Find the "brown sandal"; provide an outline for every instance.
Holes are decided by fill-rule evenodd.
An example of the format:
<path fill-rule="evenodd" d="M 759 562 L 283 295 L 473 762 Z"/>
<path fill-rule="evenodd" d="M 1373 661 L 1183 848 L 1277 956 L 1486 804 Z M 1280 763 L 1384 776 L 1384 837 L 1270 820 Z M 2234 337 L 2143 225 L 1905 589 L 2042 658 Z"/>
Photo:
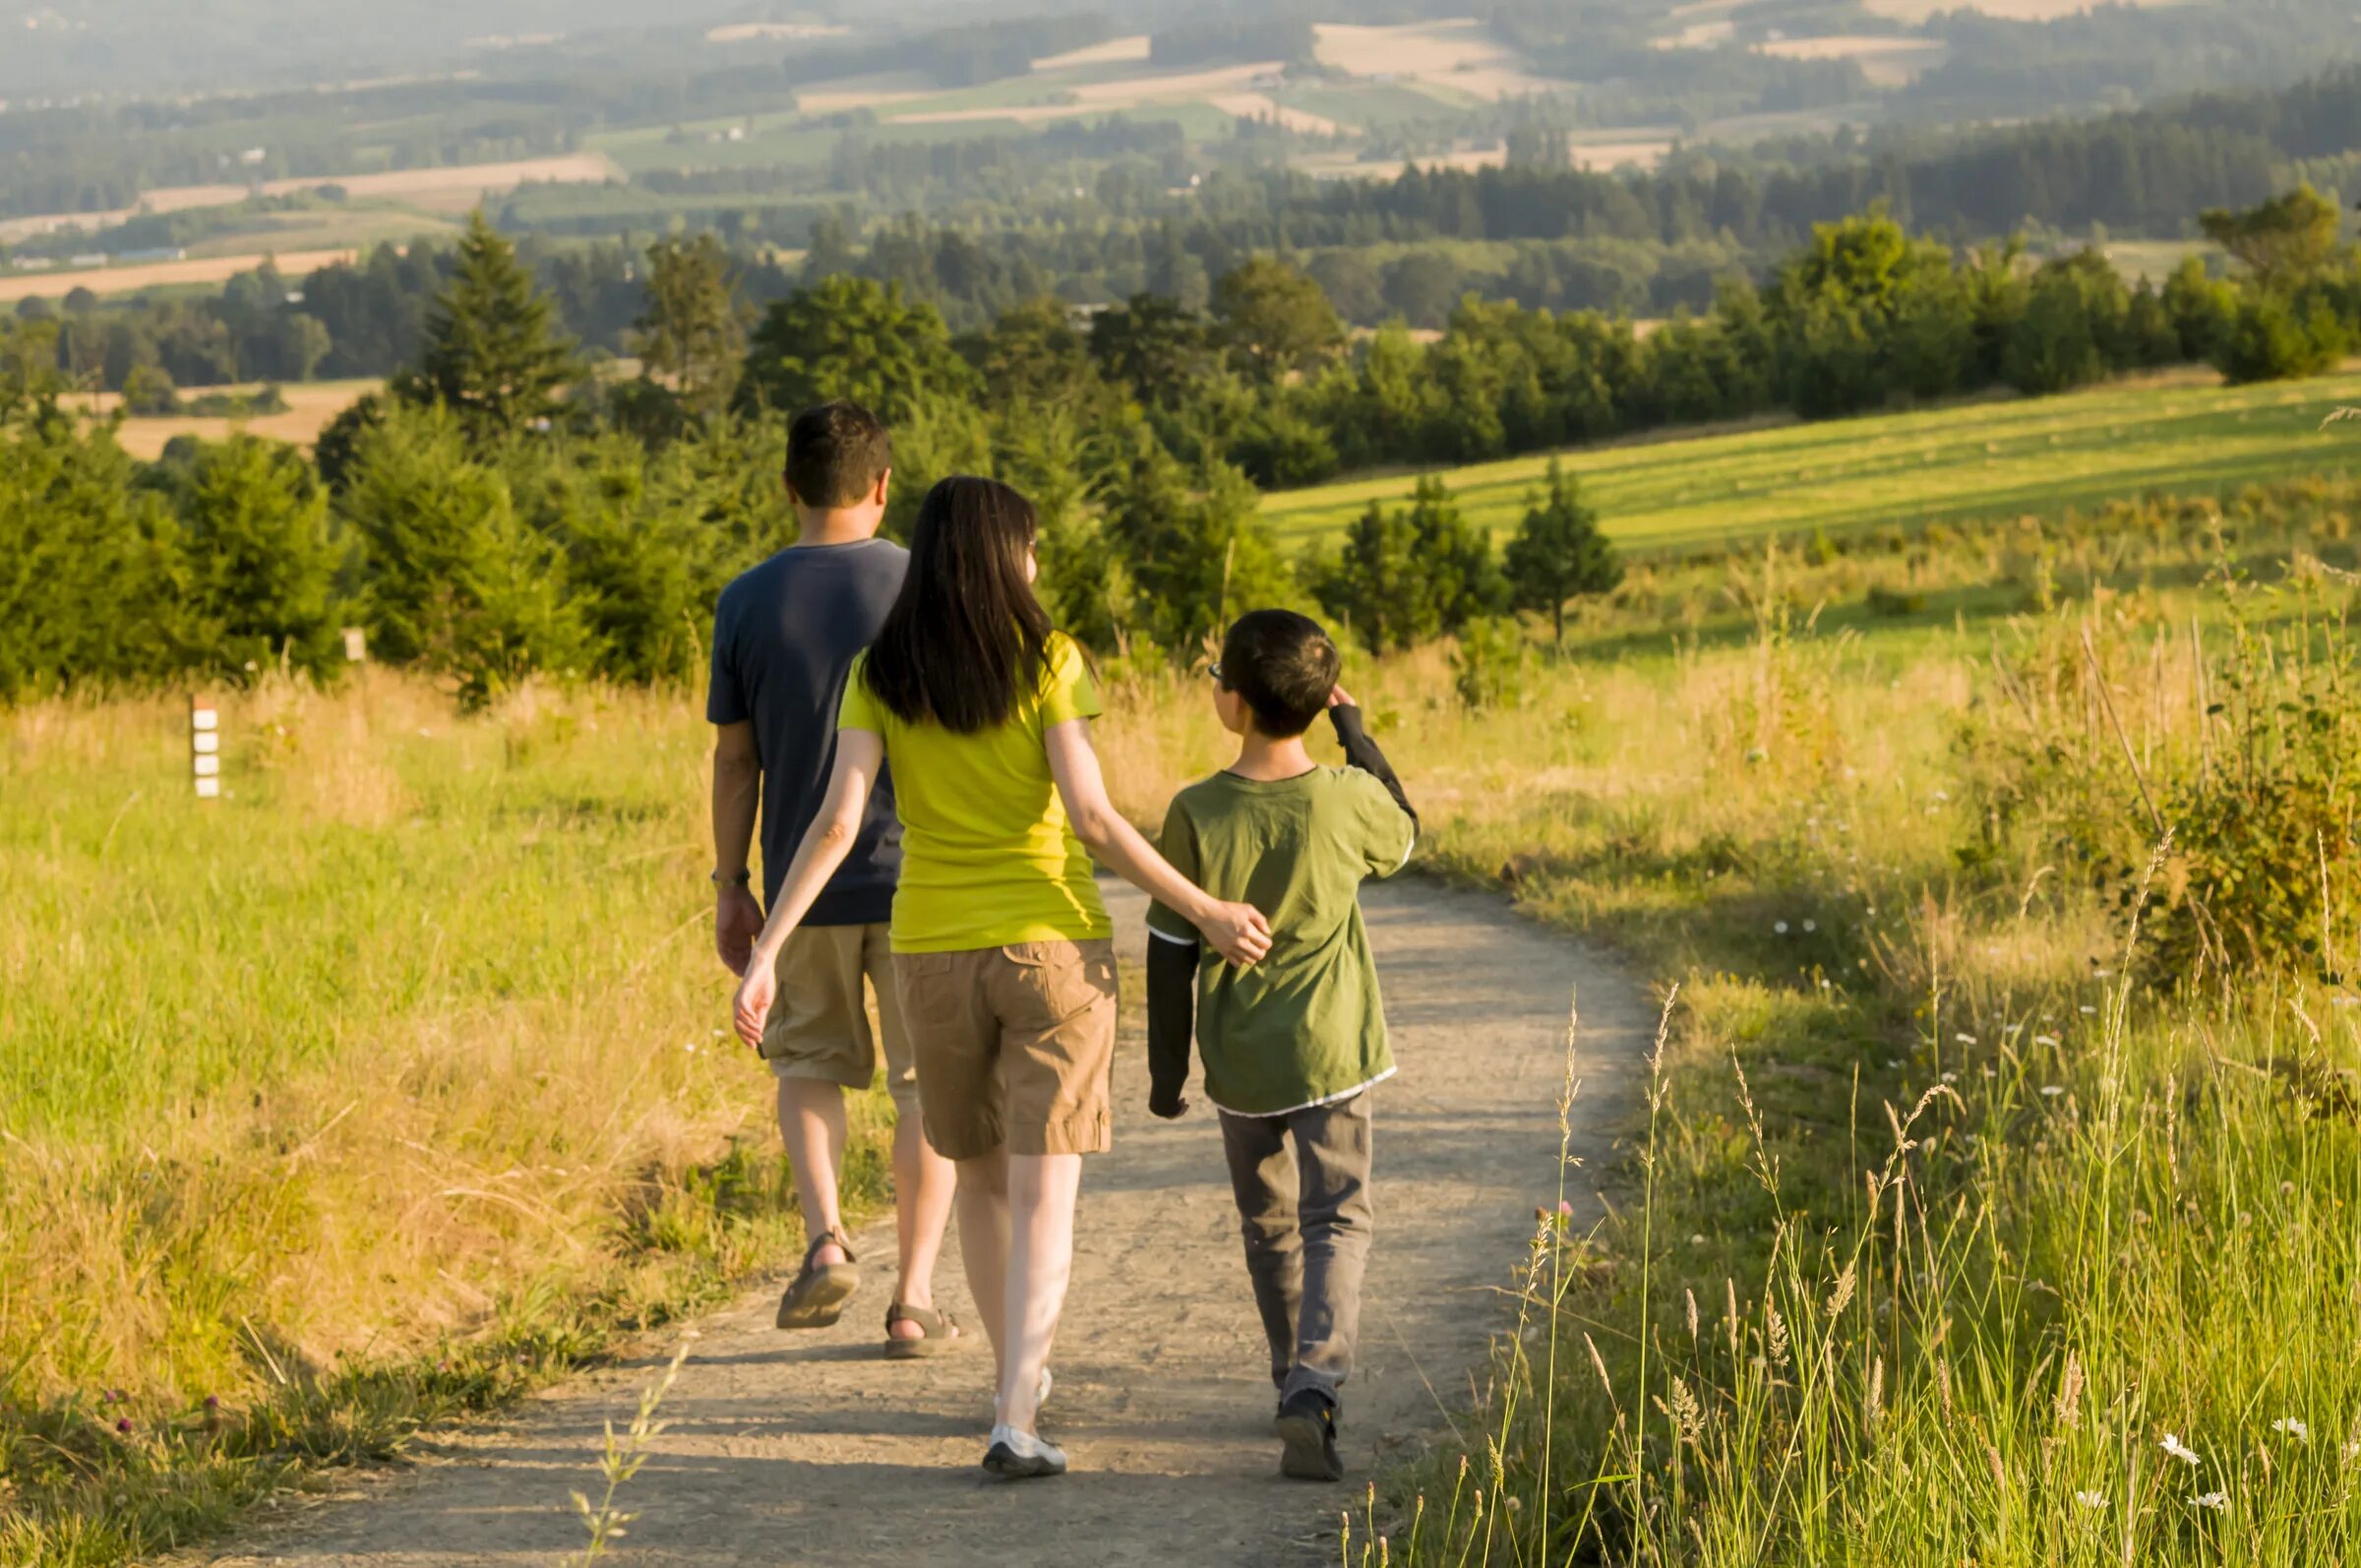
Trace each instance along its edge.
<path fill-rule="evenodd" d="M 847 1238 L 839 1233 L 823 1232 L 812 1237 L 798 1275 L 782 1296 L 775 1321 L 777 1329 L 826 1328 L 838 1321 L 844 1305 L 858 1290 L 861 1276 Z M 817 1264 L 817 1253 L 831 1242 L 843 1249 L 846 1261 L 838 1264 Z"/>
<path fill-rule="evenodd" d="M 885 1359 L 927 1358 L 952 1353 L 964 1347 L 964 1339 L 950 1313 L 915 1307 L 896 1301 L 889 1307 L 885 1320 Z M 919 1326 L 923 1333 L 917 1338 L 896 1338 L 891 1331 L 896 1323 L 906 1321 Z"/>

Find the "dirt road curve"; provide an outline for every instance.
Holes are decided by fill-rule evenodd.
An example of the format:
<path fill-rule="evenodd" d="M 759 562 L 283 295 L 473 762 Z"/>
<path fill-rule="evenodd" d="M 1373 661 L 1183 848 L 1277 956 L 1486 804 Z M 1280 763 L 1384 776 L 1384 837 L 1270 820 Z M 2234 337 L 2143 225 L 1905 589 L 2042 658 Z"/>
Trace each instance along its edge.
<path fill-rule="evenodd" d="M 989 1355 L 886 1364 L 875 1353 L 889 1287 L 891 1237 L 873 1229 L 863 1257 L 883 1264 L 834 1330 L 790 1337 L 769 1327 L 775 1286 L 707 1320 L 664 1413 L 674 1423 L 625 1500 L 639 1516 L 612 1559 L 622 1568 L 1133 1563 L 1230 1565 L 1333 1561 L 1336 1518 L 1369 1473 L 1417 1453 L 1465 1406 L 1540 1201 L 1553 1193 L 1564 1013 L 1578 983 L 1583 1006 L 1577 1146 L 1599 1165 L 1605 1126 L 1631 1086 L 1653 1017 L 1638 986 L 1596 956 L 1514 918 L 1500 900 L 1408 879 L 1367 894 L 1402 1072 L 1377 1093 L 1377 1222 L 1359 1372 L 1346 1391 L 1344 1438 L 1354 1478 L 1340 1488 L 1279 1478 L 1268 1384 L 1213 1124 L 1200 1108 L 1172 1125 L 1146 1116 L 1144 1047 L 1130 1036 L 1119 1055 L 1116 1150 L 1086 1172 L 1074 1284 L 1054 1362 L 1059 1382 L 1043 1427 L 1069 1448 L 1075 1472 L 1061 1480 L 1014 1485 L 991 1481 L 977 1466 L 990 1417 Z M 419 1466 L 322 1506 L 216 1561 L 297 1568 L 406 1568 L 553 1562 L 582 1540 L 566 1499 L 590 1483 L 603 1419 L 627 1420 L 636 1392 L 671 1354 L 663 1345 L 642 1359 L 555 1391 L 522 1411 L 513 1428 L 444 1442 Z M 1117 902 L 1126 954 L 1137 960 L 1140 904 Z M 963 1284 L 952 1266 L 941 1294 L 972 1329 Z"/>

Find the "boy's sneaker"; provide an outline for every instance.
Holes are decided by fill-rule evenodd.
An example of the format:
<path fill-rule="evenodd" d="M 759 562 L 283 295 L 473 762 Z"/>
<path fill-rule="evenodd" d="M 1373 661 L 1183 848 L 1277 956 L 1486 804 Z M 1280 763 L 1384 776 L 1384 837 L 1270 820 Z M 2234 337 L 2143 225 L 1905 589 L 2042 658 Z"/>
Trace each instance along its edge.
<path fill-rule="evenodd" d="M 1065 1473 L 1068 1464 L 1062 1450 L 1034 1434 L 1001 1423 L 992 1429 L 990 1446 L 982 1464 L 987 1470 L 1005 1478 L 1033 1478 L 1059 1476 Z"/>
<path fill-rule="evenodd" d="M 1342 1480 L 1345 1474 L 1335 1435 L 1335 1405 L 1316 1389 L 1305 1388 L 1282 1401 L 1274 1424 L 1283 1442 L 1282 1473 L 1294 1478 L 1329 1481 Z"/>

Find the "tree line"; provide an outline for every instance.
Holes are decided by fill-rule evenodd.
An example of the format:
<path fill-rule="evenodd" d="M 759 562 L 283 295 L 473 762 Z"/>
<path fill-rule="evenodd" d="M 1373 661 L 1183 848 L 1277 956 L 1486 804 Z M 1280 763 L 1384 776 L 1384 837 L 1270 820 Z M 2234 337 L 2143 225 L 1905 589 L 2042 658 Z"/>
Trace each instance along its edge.
<path fill-rule="evenodd" d="M 878 408 L 896 432 L 896 528 L 934 478 L 993 472 L 1033 496 L 1043 515 L 1043 591 L 1062 623 L 1099 649 L 1189 652 L 1245 602 L 1315 603 L 1376 649 L 1456 633 L 1471 646 L 1497 645 L 1499 617 L 1523 609 L 1559 621 L 1569 600 L 1613 585 L 1616 565 L 1573 480 L 1552 471 L 1506 550 L 1467 523 L 1440 480 L 1423 481 L 1407 508 L 1374 506 L 1333 546 L 1291 560 L 1261 518 L 1258 489 L 1374 462 L 1441 465 L 1780 407 L 1820 418 L 1997 385 L 2052 392 L 2121 370 L 2208 357 L 2237 379 L 2311 373 L 2361 341 L 2361 271 L 2327 201 L 2302 189 L 2252 209 L 2209 211 L 2202 224 L 2244 268 L 2237 283 L 2187 266 L 2164 288 L 2131 287 L 2094 253 L 2030 265 L 2008 245 L 1964 255 L 1875 212 L 1822 227 L 1762 285 L 1733 280 L 1711 311 L 1643 335 L 1626 321 L 1467 300 L 1432 343 L 1397 328 L 1356 342 L 1312 278 L 1277 257 L 1255 257 L 1215 279 L 1205 310 L 1151 293 L 1086 316 L 1044 296 L 965 333 L 892 285 L 836 272 L 750 310 L 730 252 L 710 236 L 660 241 L 641 258 L 628 380 L 593 370 L 516 247 L 477 217 L 427 309 L 414 362 L 324 431 L 313 457 L 254 439 L 178 443 L 145 465 L 64 403 L 54 321 L 9 323 L 0 353 L 0 693 L 270 668 L 333 669 L 336 626 L 365 625 L 378 655 L 439 673 L 475 700 L 538 671 L 648 680 L 693 673 L 712 598 L 728 577 L 786 541 L 790 525 L 776 480 L 787 413 L 829 395 Z"/>

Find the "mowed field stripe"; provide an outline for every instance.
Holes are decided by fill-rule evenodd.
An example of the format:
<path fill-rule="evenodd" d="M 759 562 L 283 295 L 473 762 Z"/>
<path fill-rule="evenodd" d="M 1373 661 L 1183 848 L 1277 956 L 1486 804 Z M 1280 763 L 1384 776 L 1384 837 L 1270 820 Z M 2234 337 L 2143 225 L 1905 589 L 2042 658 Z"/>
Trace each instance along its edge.
<path fill-rule="evenodd" d="M 2347 374 L 2304 382 L 2235 389 L 2173 378 L 2044 399 L 2016 399 L 1906 413 L 1571 451 L 1561 456 L 1612 537 L 1631 549 L 1678 549 L 1735 538 L 2014 514 L 2055 515 L 2071 508 L 2089 510 L 2110 499 L 2159 491 L 2218 491 L 2244 484 L 2361 467 L 2361 443 L 2320 430 L 2323 419 L 2337 406 L 2361 403 L 2361 376 Z M 1334 540 L 1372 501 L 1406 505 L 1419 475 L 1398 473 L 1266 497 L 1263 512 L 1290 546 Z M 1513 531 L 1546 472 L 1547 455 L 1435 470 L 1471 520 L 1500 535 Z"/>

